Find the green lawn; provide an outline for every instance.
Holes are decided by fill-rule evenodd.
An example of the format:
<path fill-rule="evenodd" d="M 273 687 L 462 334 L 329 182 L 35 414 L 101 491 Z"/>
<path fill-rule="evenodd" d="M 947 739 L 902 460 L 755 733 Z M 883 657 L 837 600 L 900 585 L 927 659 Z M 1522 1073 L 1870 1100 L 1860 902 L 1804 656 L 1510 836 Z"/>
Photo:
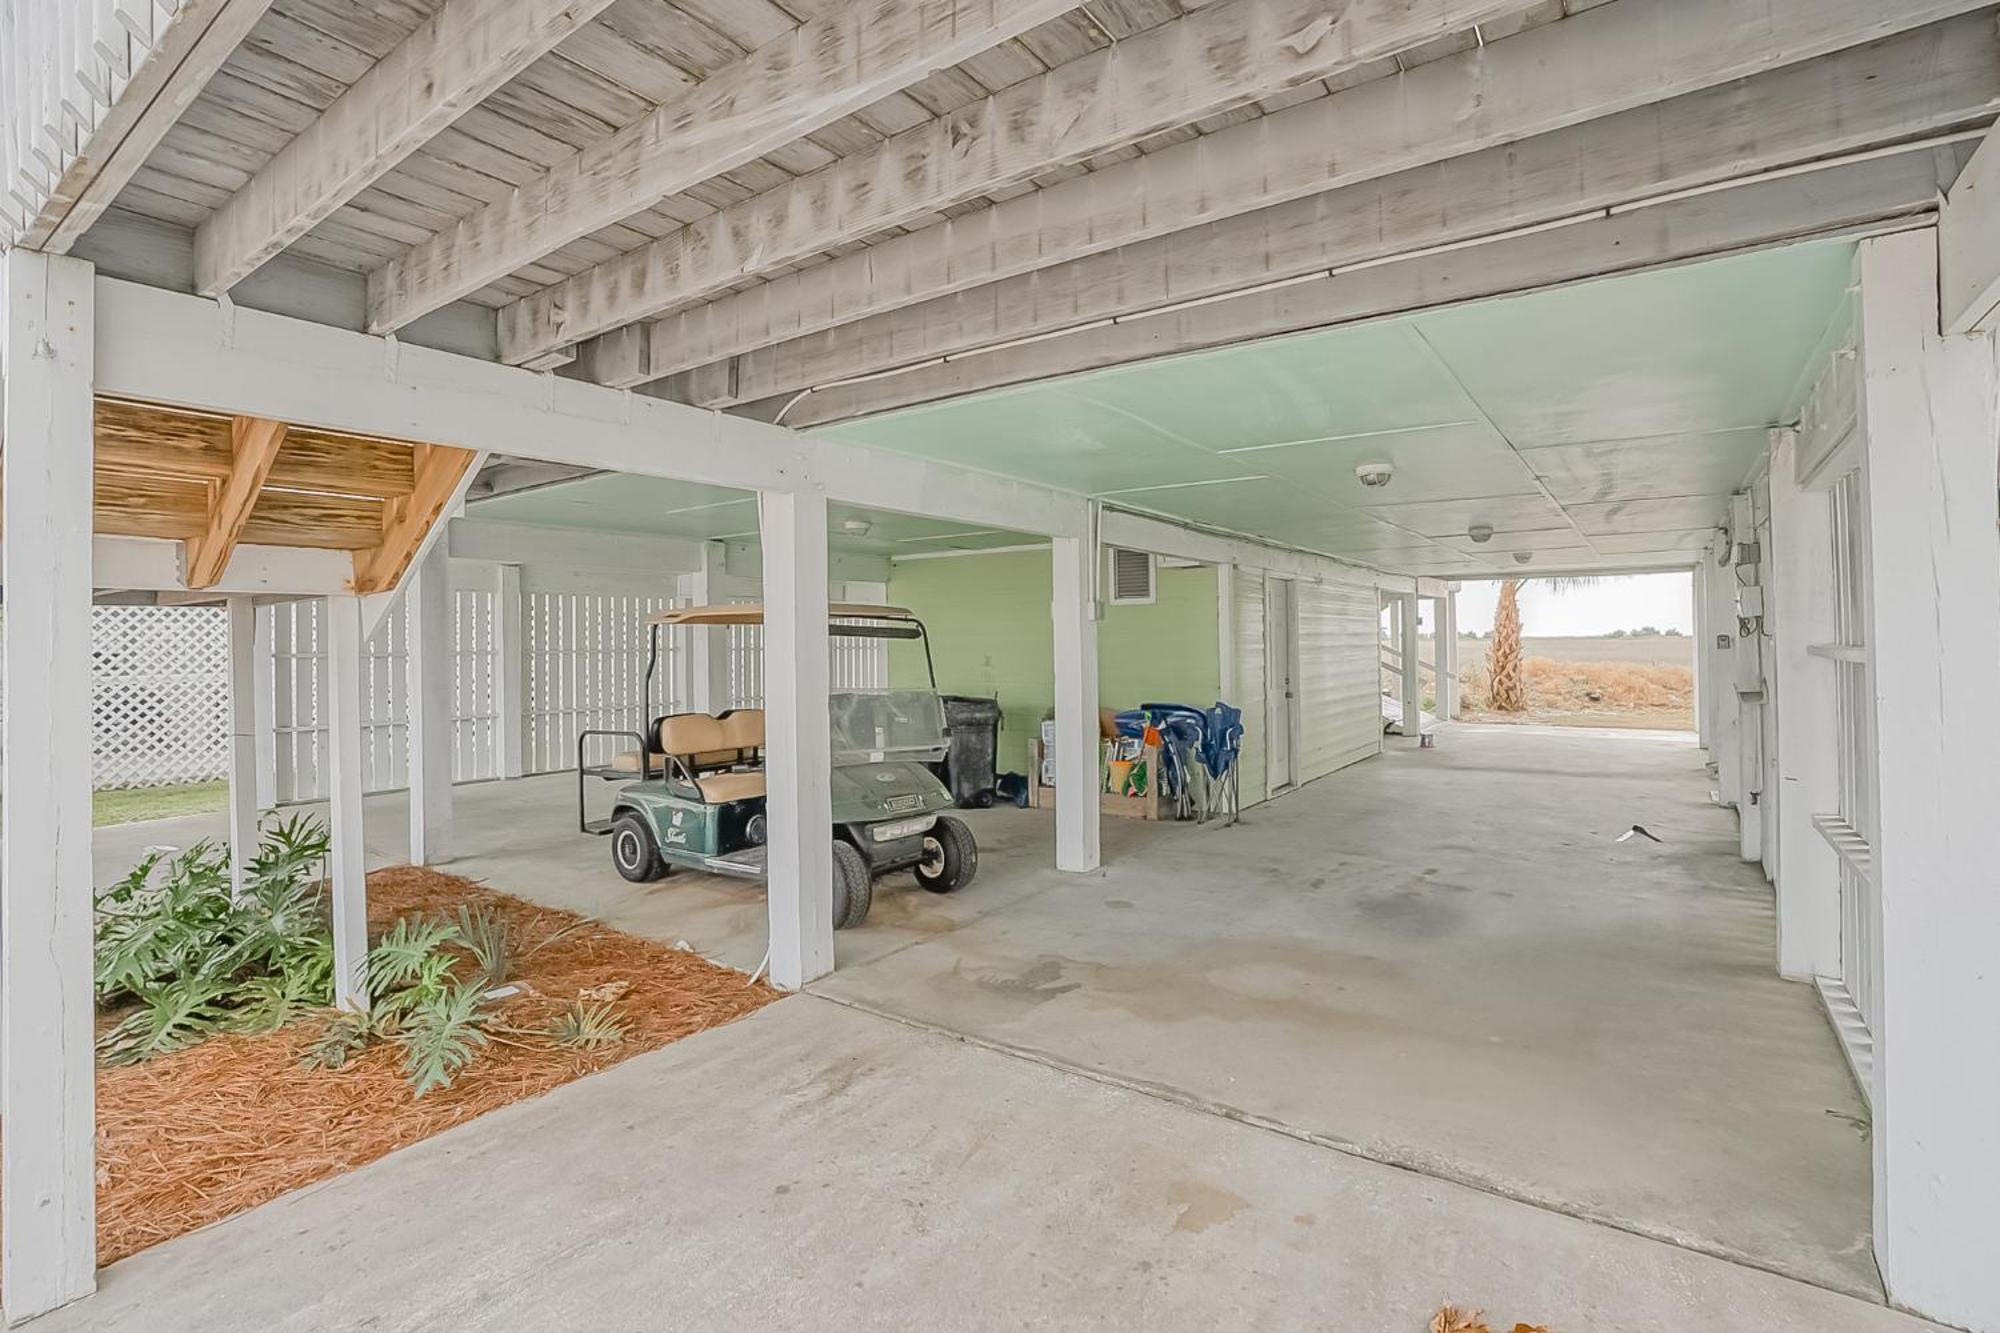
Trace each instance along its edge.
<path fill-rule="evenodd" d="M 226 805 L 228 785 L 224 779 L 183 785 L 95 791 L 93 802 L 94 825 L 103 826 L 166 818 L 222 810 Z"/>

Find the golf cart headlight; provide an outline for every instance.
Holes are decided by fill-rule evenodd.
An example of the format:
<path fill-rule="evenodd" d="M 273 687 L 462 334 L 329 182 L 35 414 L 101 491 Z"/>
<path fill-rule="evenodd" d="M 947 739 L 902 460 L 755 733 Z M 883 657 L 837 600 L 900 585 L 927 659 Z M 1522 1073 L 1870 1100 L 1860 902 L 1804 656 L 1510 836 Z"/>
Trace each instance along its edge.
<path fill-rule="evenodd" d="M 915 835 L 928 831 L 936 822 L 936 816 L 925 816 L 916 818 L 876 825 L 871 831 L 873 840 L 877 842 L 888 842 Z"/>

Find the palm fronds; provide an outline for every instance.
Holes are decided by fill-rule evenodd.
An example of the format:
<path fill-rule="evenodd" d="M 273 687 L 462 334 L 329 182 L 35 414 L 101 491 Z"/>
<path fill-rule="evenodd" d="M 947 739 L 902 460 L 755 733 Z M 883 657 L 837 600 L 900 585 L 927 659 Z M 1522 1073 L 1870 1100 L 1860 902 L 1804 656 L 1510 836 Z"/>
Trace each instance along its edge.
<path fill-rule="evenodd" d="M 624 1027 L 612 1015 L 612 1005 L 607 1002 L 593 1005 L 580 998 L 563 1009 L 550 1024 L 546 1034 L 558 1045 L 569 1049 L 594 1050 L 620 1044 L 624 1039 Z"/>

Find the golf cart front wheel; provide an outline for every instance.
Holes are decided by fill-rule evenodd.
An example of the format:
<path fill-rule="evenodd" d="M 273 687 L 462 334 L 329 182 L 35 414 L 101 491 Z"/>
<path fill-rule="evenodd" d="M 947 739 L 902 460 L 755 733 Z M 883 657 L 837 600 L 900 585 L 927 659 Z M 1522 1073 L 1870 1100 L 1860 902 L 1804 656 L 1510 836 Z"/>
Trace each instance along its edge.
<path fill-rule="evenodd" d="M 858 850 L 848 843 L 836 840 L 833 845 L 833 926 L 835 930 L 856 927 L 864 922 L 872 906 L 872 879 L 870 869 Z"/>
<path fill-rule="evenodd" d="M 977 870 L 978 854 L 976 843 L 970 829 L 960 820 L 951 816 L 940 816 L 934 826 L 923 838 L 923 854 L 914 871 L 918 884 L 934 893 L 951 893 L 972 882 Z"/>
<path fill-rule="evenodd" d="M 642 817 L 629 811 L 614 818 L 610 834 L 612 859 L 619 874 L 627 881 L 641 883 L 658 880 L 667 873 L 666 865 L 660 856 L 651 831 Z"/>

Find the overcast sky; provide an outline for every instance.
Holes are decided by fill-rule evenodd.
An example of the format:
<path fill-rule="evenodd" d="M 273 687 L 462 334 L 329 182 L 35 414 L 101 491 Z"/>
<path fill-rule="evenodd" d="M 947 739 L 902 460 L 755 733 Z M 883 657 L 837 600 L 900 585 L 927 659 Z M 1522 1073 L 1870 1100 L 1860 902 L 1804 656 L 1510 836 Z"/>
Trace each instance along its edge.
<path fill-rule="evenodd" d="M 1546 581 L 1530 579 L 1522 585 L 1520 597 L 1524 634 L 1531 636 L 1585 636 L 1605 634 L 1618 629 L 1634 630 L 1646 626 L 1692 632 L 1691 581 L 1687 573 L 1610 577 L 1593 586 L 1552 593 Z M 1500 582 L 1463 582 L 1458 598 L 1460 628 L 1465 632 L 1490 632 Z"/>

